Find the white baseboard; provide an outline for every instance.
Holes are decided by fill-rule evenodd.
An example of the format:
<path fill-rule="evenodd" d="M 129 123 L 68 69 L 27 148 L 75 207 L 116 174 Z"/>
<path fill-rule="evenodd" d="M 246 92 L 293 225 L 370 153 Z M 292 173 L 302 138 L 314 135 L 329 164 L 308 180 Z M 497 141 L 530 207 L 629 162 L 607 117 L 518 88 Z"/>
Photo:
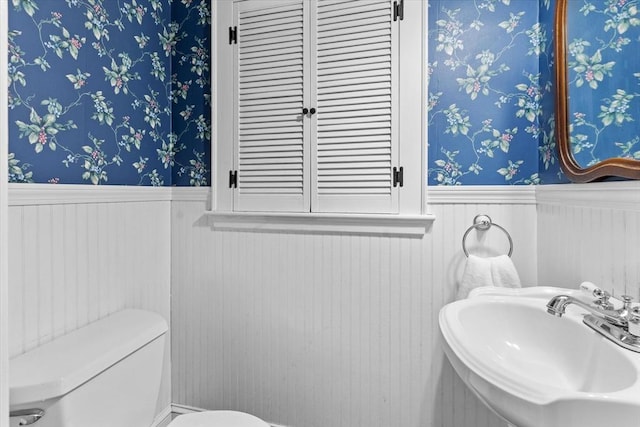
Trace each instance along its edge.
<path fill-rule="evenodd" d="M 206 411 L 206 409 L 199 408 L 186 405 L 176 404 L 171 404 L 171 412 L 179 414 L 186 414 L 190 413 Z M 269 423 L 270 427 L 292 427 L 290 426 L 286 426 L 277 424 Z M 156 427 L 155 425 L 151 427 Z"/>
<path fill-rule="evenodd" d="M 206 409 L 199 408 L 186 405 L 176 404 L 172 404 L 171 407 L 171 412 L 178 414 L 186 414 L 190 413 L 206 411 Z"/>
<path fill-rule="evenodd" d="M 168 425 L 171 420 L 172 406 L 173 405 L 169 405 L 158 414 L 155 418 L 153 422 L 150 427 L 164 427 Z"/>

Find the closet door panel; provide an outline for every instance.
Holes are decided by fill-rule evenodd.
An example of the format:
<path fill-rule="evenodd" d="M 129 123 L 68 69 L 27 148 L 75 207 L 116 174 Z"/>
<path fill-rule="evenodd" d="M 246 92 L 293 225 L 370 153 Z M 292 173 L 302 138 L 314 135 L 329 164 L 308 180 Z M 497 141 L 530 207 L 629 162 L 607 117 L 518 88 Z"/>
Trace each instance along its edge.
<path fill-rule="evenodd" d="M 398 26 L 393 20 L 391 0 L 380 0 L 363 2 L 320 0 L 313 2 L 311 13 L 312 45 L 312 103 L 318 108 L 312 124 L 312 210 L 319 212 L 343 212 L 398 213 L 398 188 L 393 186 L 393 167 L 397 165 L 398 150 L 397 89 L 398 62 L 397 58 Z"/>
<path fill-rule="evenodd" d="M 308 97 L 305 93 L 305 79 L 309 74 L 308 45 L 309 39 L 307 2 L 301 0 L 251 0 L 234 3 L 234 23 L 238 32 L 234 56 L 234 64 L 236 68 L 234 86 L 235 100 L 234 147 L 237 176 L 237 189 L 234 196 L 234 211 L 285 211 L 296 212 L 309 210 L 309 129 L 305 125 L 302 109 L 308 102 Z"/>

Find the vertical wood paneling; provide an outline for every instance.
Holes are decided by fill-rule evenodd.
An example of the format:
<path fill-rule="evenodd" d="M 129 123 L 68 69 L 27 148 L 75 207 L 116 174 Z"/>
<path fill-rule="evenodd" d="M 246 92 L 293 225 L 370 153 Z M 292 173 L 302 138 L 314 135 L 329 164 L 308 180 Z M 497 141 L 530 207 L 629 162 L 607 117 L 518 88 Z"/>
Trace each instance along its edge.
<path fill-rule="evenodd" d="M 24 298 L 24 288 L 19 292 L 13 292 L 9 295 L 11 299 L 11 304 L 8 304 L 8 318 L 10 322 L 8 341 L 8 355 L 19 354 L 25 351 L 24 346 L 26 334 L 25 331 L 24 312 L 26 305 Z M 11 280 L 23 283 L 24 266 L 23 250 L 12 242 L 19 242 L 23 235 L 23 212 L 20 211 L 13 214 L 12 226 L 9 227 L 8 238 L 9 246 L 12 247 L 12 271 Z"/>
<path fill-rule="evenodd" d="M 615 295 L 629 294 L 637 300 L 640 298 L 640 264 L 638 260 L 640 253 L 640 213 L 638 209 L 632 210 L 612 209 L 605 207 L 588 207 L 542 203 L 538 207 L 539 277 L 542 284 L 575 288 L 583 281 L 590 281 Z"/>
<path fill-rule="evenodd" d="M 125 308 L 140 308 L 155 311 L 170 319 L 170 289 L 171 247 L 168 226 L 170 219 L 170 202 L 18 205 L 9 207 L 9 307 L 9 355 L 13 357 L 118 310 Z M 162 388 L 158 402 L 158 411 L 164 410 L 171 402 L 170 375 L 170 343 L 167 342 Z"/>
<path fill-rule="evenodd" d="M 214 230 L 206 225 L 205 202 L 174 201 L 172 212 L 172 330 L 174 403 L 213 409 L 234 409 L 250 412 L 270 422 L 291 427 L 398 427 L 499 427 L 503 425 L 463 385 L 443 355 L 438 322 L 439 309 L 454 298 L 465 261 L 459 241 L 477 213 L 486 213 L 512 233 L 515 245 L 514 260 L 525 284 L 537 283 L 536 216 L 535 205 L 460 204 L 431 206 L 437 219 L 423 239 L 393 237 Z M 474 248 L 481 253 L 500 253 L 506 250 L 505 238 L 497 229 L 481 236 Z"/>

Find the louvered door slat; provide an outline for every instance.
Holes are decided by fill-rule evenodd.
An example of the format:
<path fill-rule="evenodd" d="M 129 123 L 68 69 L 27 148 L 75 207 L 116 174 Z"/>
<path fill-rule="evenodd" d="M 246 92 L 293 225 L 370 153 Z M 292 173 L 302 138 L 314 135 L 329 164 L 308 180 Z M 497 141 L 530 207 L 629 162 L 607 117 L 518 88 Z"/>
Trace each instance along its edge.
<path fill-rule="evenodd" d="M 391 68 L 391 59 L 387 55 L 382 57 L 368 57 L 346 60 L 340 63 L 330 62 L 324 63 L 320 66 L 319 71 L 322 71 L 321 75 L 329 75 L 347 73 L 358 71 Z"/>
<path fill-rule="evenodd" d="M 249 128 L 254 127 L 267 126 L 272 123 L 289 122 L 291 116 L 298 113 L 297 109 L 282 109 L 280 110 L 276 110 L 270 111 L 268 115 L 261 111 L 246 111 L 240 114 L 239 121 L 241 128 Z"/>
<path fill-rule="evenodd" d="M 323 114 L 335 113 L 335 115 L 342 114 L 346 117 L 353 115 L 368 114 L 368 110 L 381 109 L 386 109 L 388 106 L 388 102 L 377 100 L 379 101 L 371 101 L 371 103 L 366 105 L 367 108 L 363 107 L 357 110 L 352 109 L 349 105 L 347 105 L 340 103 L 335 103 L 335 105 L 328 105 L 323 108 Z"/>
<path fill-rule="evenodd" d="M 372 123 L 381 121 L 386 119 L 390 119 L 390 113 L 385 110 L 369 110 L 367 111 L 349 111 L 330 114 L 331 113 L 323 113 L 325 121 L 326 120 L 331 117 L 333 123 L 338 124 L 358 124 L 370 122 Z"/>
<path fill-rule="evenodd" d="M 283 80 L 291 79 L 302 80 L 300 76 L 300 70 L 291 69 L 293 70 L 280 71 L 275 73 L 269 72 L 259 74 L 257 73 L 245 74 L 241 76 L 239 80 L 247 87 L 252 87 L 252 83 L 258 85 L 266 86 L 266 87 L 278 84 Z"/>
<path fill-rule="evenodd" d="M 383 35 L 388 33 L 388 27 L 384 24 L 371 24 L 366 27 L 359 27 L 351 28 L 349 27 L 336 29 L 323 33 L 322 37 L 318 38 L 318 46 L 320 47 L 338 40 L 342 40 L 346 39 L 357 40 L 361 38 L 368 37 L 375 33 Z"/>
<path fill-rule="evenodd" d="M 299 103 L 294 101 L 289 103 L 285 102 L 281 102 L 276 105 L 269 111 L 265 111 L 263 107 L 259 104 L 255 103 L 248 105 L 241 106 L 240 111 L 240 117 L 246 113 L 255 113 L 262 112 L 266 116 L 274 115 L 277 112 L 284 112 L 292 110 L 299 111 Z"/>
<path fill-rule="evenodd" d="M 265 164 L 262 165 L 258 164 L 252 165 L 247 165 L 245 169 L 246 169 L 246 175 L 259 176 L 264 171 L 275 171 L 270 175 L 275 175 L 284 171 L 289 171 L 293 174 L 298 174 L 300 170 L 296 165 L 288 164 L 279 165 Z"/>
<path fill-rule="evenodd" d="M 381 148 L 388 149 L 388 144 L 384 141 L 380 141 L 376 142 L 368 142 L 363 144 L 353 143 L 354 142 L 348 143 L 324 144 L 321 149 L 328 150 L 347 150 L 345 149 L 354 150 L 361 150 Z"/>
<path fill-rule="evenodd" d="M 271 107 L 278 108 L 282 105 L 290 106 L 293 105 L 302 107 L 302 102 L 299 102 L 299 97 L 297 96 L 279 97 L 275 96 L 268 98 L 263 98 L 249 99 L 243 100 L 243 104 L 240 108 L 260 106 L 264 109 Z"/>
<path fill-rule="evenodd" d="M 305 69 L 308 65 L 308 34 L 305 29 L 305 2 L 301 0 L 249 0 L 235 3 L 236 24 L 238 28 L 238 42 L 235 55 L 237 69 L 235 87 L 237 112 L 235 125 L 237 180 L 238 184 L 234 200 L 234 210 L 291 211 L 308 210 L 308 182 L 304 175 L 308 173 L 308 150 L 304 148 L 308 134 L 300 117 L 305 99 L 304 85 Z"/>
<path fill-rule="evenodd" d="M 263 117 L 259 117 L 249 120 L 243 121 L 241 118 L 239 128 L 241 132 L 256 129 L 265 129 L 280 128 L 285 125 L 287 125 L 290 121 L 289 117 L 283 117 L 279 118 L 275 116 L 265 116 Z"/>
<path fill-rule="evenodd" d="M 343 12 L 347 12 L 350 10 L 366 8 L 377 5 L 382 4 L 386 4 L 389 2 L 386 0 L 369 0 L 365 1 L 359 0 L 353 0 L 349 1 L 345 0 L 323 0 L 322 8 L 317 12 L 321 16 L 326 16 L 333 13 L 337 11 Z"/>
<path fill-rule="evenodd" d="M 245 9 L 242 13 L 243 18 L 245 23 L 250 23 L 263 22 L 268 20 L 277 19 L 283 16 L 289 16 L 300 15 L 301 13 L 300 9 L 290 8 L 287 4 L 275 5 L 273 1 L 264 8 L 259 6 L 252 10 Z"/>
<path fill-rule="evenodd" d="M 265 49 L 253 51 L 246 52 L 242 51 L 241 54 L 242 61 L 249 63 L 248 61 L 254 59 L 258 60 L 255 62 L 262 62 L 261 59 L 267 57 L 277 56 L 279 60 L 283 59 L 285 60 L 299 58 L 300 54 L 302 50 L 300 46 L 286 46 L 282 45 L 280 49 Z"/>
<path fill-rule="evenodd" d="M 298 91 L 303 89 L 303 83 L 302 78 L 296 77 L 294 78 L 285 78 L 269 81 L 265 81 L 243 82 L 243 94 L 258 93 L 267 93 L 282 90 L 289 90 L 294 89 Z"/>
<path fill-rule="evenodd" d="M 373 69 L 353 70 L 349 72 L 338 74 L 331 74 L 325 73 L 322 77 L 318 79 L 318 86 L 321 87 L 328 84 L 341 85 L 339 84 L 351 85 L 354 80 L 369 82 L 371 78 L 377 79 L 380 76 L 390 76 L 390 71 L 374 68 Z"/>
<path fill-rule="evenodd" d="M 398 194 L 392 183 L 392 168 L 396 165 L 397 151 L 396 96 L 393 89 L 397 86 L 397 28 L 392 21 L 392 1 L 340 2 L 317 0 L 312 17 L 317 44 L 314 54 L 314 93 L 317 110 L 314 132 L 313 185 L 313 209 L 322 212 L 384 212 L 393 213 L 398 211 Z"/>
<path fill-rule="evenodd" d="M 299 44 L 294 35 L 289 37 L 277 38 L 270 38 L 268 42 L 261 40 L 259 42 L 247 43 L 240 48 L 240 52 L 244 55 L 249 55 L 253 53 L 259 53 L 263 52 L 275 43 L 279 43 L 282 49 L 291 48 L 299 48 Z"/>
<path fill-rule="evenodd" d="M 267 55 L 263 55 L 256 58 L 240 58 L 240 64 L 246 71 L 257 69 L 267 69 L 272 67 L 272 64 L 277 64 L 283 66 L 302 64 L 301 55 L 302 57 L 301 51 L 292 53 L 286 52 L 279 52 L 275 54 Z"/>
<path fill-rule="evenodd" d="M 248 46 L 269 45 L 280 40 L 287 40 L 291 38 L 295 38 L 298 33 L 300 29 L 297 27 L 293 28 L 283 28 L 279 30 L 272 29 L 272 31 L 266 34 L 265 33 L 253 34 L 243 34 L 242 36 L 243 42 Z"/>

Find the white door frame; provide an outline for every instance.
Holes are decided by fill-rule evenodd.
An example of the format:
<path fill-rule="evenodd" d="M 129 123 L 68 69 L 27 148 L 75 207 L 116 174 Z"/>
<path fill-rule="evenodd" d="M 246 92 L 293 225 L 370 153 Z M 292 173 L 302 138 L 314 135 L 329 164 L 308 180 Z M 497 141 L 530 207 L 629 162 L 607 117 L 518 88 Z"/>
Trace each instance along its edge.
<path fill-rule="evenodd" d="M 8 276 L 7 272 L 8 264 L 7 257 L 8 243 L 7 226 L 8 204 L 8 157 L 8 65 L 7 61 L 8 55 L 8 0 L 0 0 L 0 427 L 9 427 L 9 390 L 8 379 L 8 306 L 7 302 L 8 290 Z"/>

